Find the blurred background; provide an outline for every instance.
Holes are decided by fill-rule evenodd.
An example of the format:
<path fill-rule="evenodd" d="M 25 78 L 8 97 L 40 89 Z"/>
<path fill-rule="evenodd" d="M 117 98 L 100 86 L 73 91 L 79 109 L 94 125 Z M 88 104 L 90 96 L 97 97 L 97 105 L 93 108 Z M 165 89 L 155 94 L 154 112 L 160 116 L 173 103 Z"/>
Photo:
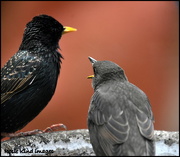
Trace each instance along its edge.
<path fill-rule="evenodd" d="M 62 66 L 61 72 L 55 94 L 45 109 L 32 121 L 20 131 L 26 131 L 36 129 L 44 129 L 52 124 L 61 123 L 65 124 L 69 130 L 80 129 L 87 128 L 87 115 L 90 101 L 93 91 L 91 84 L 92 80 L 88 80 L 87 76 L 93 74 L 93 70 L 88 58 L 88 55 L 98 60 L 109 60 L 115 62 L 124 69 L 129 81 L 137 86 L 145 92 L 150 100 L 155 119 L 155 130 L 178 131 L 179 129 L 179 70 L 178 66 L 179 48 L 179 8 L 175 1 L 156 1 L 152 2 L 148 1 L 111 1 L 73 1 L 15 1 L 3 1 L 1 4 L 1 67 L 17 52 L 21 42 L 23 33 L 26 23 L 30 21 L 34 16 L 41 14 L 46 14 L 53 17 L 65 26 L 71 26 L 77 28 L 77 32 L 66 34 L 62 37 L 60 42 L 61 52 L 64 58 Z"/>

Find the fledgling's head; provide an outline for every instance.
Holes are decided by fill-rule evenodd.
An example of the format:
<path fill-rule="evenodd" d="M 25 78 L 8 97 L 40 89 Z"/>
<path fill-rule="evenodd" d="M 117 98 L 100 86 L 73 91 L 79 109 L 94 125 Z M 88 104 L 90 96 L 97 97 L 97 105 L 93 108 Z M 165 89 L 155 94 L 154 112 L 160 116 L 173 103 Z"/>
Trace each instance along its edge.
<path fill-rule="evenodd" d="M 88 57 L 90 61 L 91 62 L 93 67 L 94 75 L 87 76 L 89 77 L 87 78 L 92 78 L 93 80 L 93 88 L 95 88 L 101 84 L 102 83 L 106 81 L 112 80 L 127 81 L 127 78 L 125 74 L 123 69 L 118 65 L 113 62 L 109 61 L 98 61 L 92 58 L 93 57 Z"/>

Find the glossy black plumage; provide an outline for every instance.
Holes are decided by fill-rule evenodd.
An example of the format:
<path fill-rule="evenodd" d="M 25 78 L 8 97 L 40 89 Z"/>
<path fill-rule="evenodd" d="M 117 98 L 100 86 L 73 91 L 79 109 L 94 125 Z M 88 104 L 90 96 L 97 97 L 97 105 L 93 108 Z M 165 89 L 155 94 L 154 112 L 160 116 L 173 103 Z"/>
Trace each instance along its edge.
<path fill-rule="evenodd" d="M 65 32 L 65 27 L 52 17 L 47 15 L 40 15 L 33 18 L 26 26 L 23 37 L 22 42 L 17 53 L 7 62 L 1 70 L 1 133 L 12 133 L 16 131 L 21 129 L 37 116 L 48 103 L 54 94 L 57 82 L 58 76 L 60 72 L 62 55 L 58 51 L 58 43 L 61 37 L 63 32 Z"/>
<path fill-rule="evenodd" d="M 93 83 L 94 93 L 91 99 L 90 105 L 88 113 L 88 126 L 90 137 L 91 142 L 96 155 L 101 156 L 151 156 L 155 155 L 155 150 L 153 138 L 154 136 L 153 114 L 151 110 L 151 106 L 149 102 L 148 98 L 144 92 L 134 85 L 128 81 L 122 68 L 121 68 L 116 64 L 112 62 L 108 61 L 97 61 L 89 56 L 90 61 L 93 65 L 94 75 L 88 77 L 93 79 Z"/>

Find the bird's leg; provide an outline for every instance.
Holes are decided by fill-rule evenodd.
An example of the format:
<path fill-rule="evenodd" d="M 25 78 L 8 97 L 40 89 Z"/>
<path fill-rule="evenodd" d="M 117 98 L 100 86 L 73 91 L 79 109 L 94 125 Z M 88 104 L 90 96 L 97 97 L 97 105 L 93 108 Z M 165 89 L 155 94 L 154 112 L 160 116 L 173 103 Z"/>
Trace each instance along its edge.
<path fill-rule="evenodd" d="M 59 129 L 64 128 L 66 131 L 67 129 L 67 128 L 64 124 L 58 123 L 60 124 L 56 124 L 49 126 L 51 127 L 48 127 L 44 130 L 43 131 L 44 133 L 49 132 L 51 132 L 59 130 Z"/>
<path fill-rule="evenodd" d="M 58 123 L 60 124 L 55 124 L 49 127 L 48 127 L 42 131 L 42 130 L 37 129 L 30 131 L 25 132 L 13 133 L 8 133 L 2 132 L 1 135 L 3 137 L 11 137 L 9 138 L 17 137 L 26 136 L 38 134 L 43 133 L 51 132 L 56 131 L 62 128 L 64 128 L 67 132 L 67 128 L 64 124 Z"/>
<path fill-rule="evenodd" d="M 51 127 L 47 127 L 44 131 L 43 129 L 43 133 L 51 132 L 59 130 L 62 128 L 64 128 L 66 132 L 65 131 L 66 138 L 67 140 L 67 128 L 64 124 L 58 123 L 60 124 L 56 124 L 49 126 Z"/>
<path fill-rule="evenodd" d="M 18 137 L 25 136 L 39 134 L 37 133 L 42 133 L 44 132 L 38 129 L 36 129 L 34 130 L 25 132 L 13 133 L 1 133 L 1 136 L 6 137 L 11 137 L 9 138 Z"/>

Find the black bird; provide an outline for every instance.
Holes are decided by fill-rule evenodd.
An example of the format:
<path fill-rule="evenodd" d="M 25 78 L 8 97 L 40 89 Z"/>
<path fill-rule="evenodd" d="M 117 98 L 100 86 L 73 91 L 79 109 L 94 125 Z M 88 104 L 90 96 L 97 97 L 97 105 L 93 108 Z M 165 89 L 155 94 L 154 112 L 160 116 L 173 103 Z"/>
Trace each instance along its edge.
<path fill-rule="evenodd" d="M 116 64 L 110 61 L 97 61 L 89 56 L 89 58 L 93 66 L 94 74 L 88 77 L 93 79 L 92 85 L 94 89 L 94 93 L 91 99 L 90 105 L 88 113 L 88 127 L 90 136 L 90 140 L 96 155 L 100 156 L 151 156 L 155 155 L 155 150 L 153 138 L 154 134 L 153 115 L 150 104 L 148 98 L 144 92 L 140 89 L 128 81 L 123 69 Z"/>
<path fill-rule="evenodd" d="M 21 129 L 25 126 L 39 114 L 45 107 L 51 99 L 55 91 L 57 82 L 58 76 L 60 72 L 62 55 L 58 52 L 59 47 L 58 43 L 63 33 L 74 31 L 77 30 L 71 27 L 65 27 L 52 17 L 47 15 L 40 15 L 34 17 L 26 26 L 23 37 L 22 42 L 17 53 L 7 62 L 1 70 L 1 138 L 9 134 Z"/>

